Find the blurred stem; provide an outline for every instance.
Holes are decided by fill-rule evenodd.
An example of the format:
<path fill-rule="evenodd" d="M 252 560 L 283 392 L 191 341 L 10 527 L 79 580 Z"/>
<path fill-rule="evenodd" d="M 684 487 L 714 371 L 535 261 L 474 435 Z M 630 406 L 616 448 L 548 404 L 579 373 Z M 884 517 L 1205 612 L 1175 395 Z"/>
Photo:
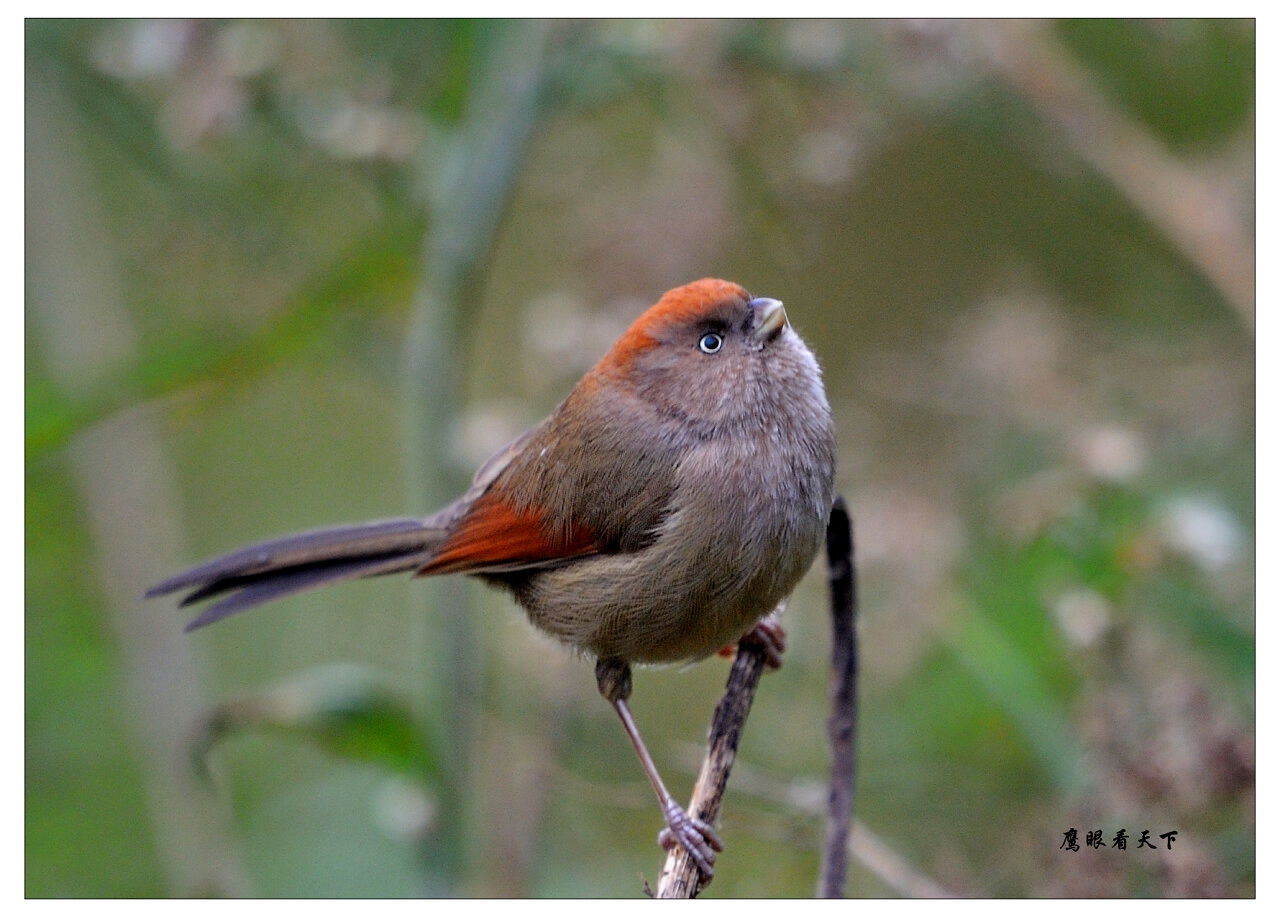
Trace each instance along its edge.
<path fill-rule="evenodd" d="M 81 495 L 97 560 L 105 617 L 120 653 L 132 731 L 148 801 L 156 849 L 173 896 L 237 896 L 249 892 L 224 808 L 211 794 L 196 790 L 175 754 L 205 701 L 199 686 L 198 661 L 165 602 L 141 602 L 142 591 L 185 558 L 173 467 L 149 411 L 137 408 L 110 415 L 73 437 L 67 449 L 70 472 Z M 136 360 L 136 342 L 88 161 L 82 149 L 76 114 L 46 67 L 28 69 L 26 123 L 28 301 L 32 332 L 39 340 L 52 377 L 69 398 L 84 397 L 120 367 Z"/>
<path fill-rule="evenodd" d="M 957 895 L 927 874 L 859 819 L 853 818 L 846 851 L 850 860 L 858 864 L 898 894 L 910 898 L 949 898 Z M 828 817 L 827 802 L 812 784 L 782 779 L 739 761 L 734 768 L 735 792 L 763 800 L 806 818 L 815 820 Z M 699 749 L 691 749 L 692 756 Z"/>
<path fill-rule="evenodd" d="M 972 28 L 978 45 L 984 48 L 988 64 L 1051 125 L 1057 128 L 1076 153 L 1100 172 L 1209 280 L 1251 333 L 1256 328 L 1256 243 L 1228 189 L 1173 155 L 1156 137 L 1111 105 L 1053 35 L 1048 21 L 1012 21 L 1002 23 L 980 22 Z"/>
<path fill-rule="evenodd" d="M 536 121 L 547 27 L 541 23 L 496 24 L 489 46 L 477 64 L 472 94 L 463 118 L 444 139 L 444 153 L 423 164 L 423 183 L 427 190 L 430 227 L 422 255 L 422 281 L 416 292 L 407 332 L 404 387 L 407 486 L 413 512 L 425 513 L 455 498 L 466 485 L 450 464 L 448 446 L 458 413 L 462 309 L 473 302 L 481 274 Z M 452 892 L 467 870 L 469 775 L 472 771 L 474 709 L 480 681 L 478 638 L 463 582 L 450 578 L 418 591 L 432 618 L 424 608 L 415 616 L 424 700 L 436 706 L 424 711 L 438 724 L 444 784 L 439 787 L 439 820 L 426 854 L 430 892 Z"/>

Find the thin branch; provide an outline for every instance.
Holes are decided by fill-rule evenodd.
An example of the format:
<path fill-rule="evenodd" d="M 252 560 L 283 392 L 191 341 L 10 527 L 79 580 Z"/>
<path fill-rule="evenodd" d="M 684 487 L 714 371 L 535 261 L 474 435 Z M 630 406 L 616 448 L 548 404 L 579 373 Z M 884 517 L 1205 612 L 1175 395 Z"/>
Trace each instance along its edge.
<path fill-rule="evenodd" d="M 842 498 L 837 496 L 830 516 L 826 539 L 833 634 L 831 696 L 831 713 L 826 726 L 832 749 L 832 767 L 827 802 L 827 824 L 818 894 L 822 898 L 842 898 L 845 889 L 856 761 L 857 692 L 856 577 L 851 519 Z"/>
<path fill-rule="evenodd" d="M 956 894 L 916 868 L 909 860 L 892 848 L 861 821 L 855 821 L 854 829 L 849 840 L 848 855 L 854 858 L 866 869 L 904 897 L 916 899 L 939 899 L 954 898 Z"/>
<path fill-rule="evenodd" d="M 727 682 L 725 692 L 713 715 L 707 751 L 694 788 L 688 812 L 709 824 L 715 824 L 743 730 L 762 674 L 766 666 L 766 649 L 756 641 L 747 639 L 740 642 Z M 694 898 L 708 883 L 682 846 L 677 845 L 669 852 L 658 881 L 656 898 Z M 785 605 L 784 601 L 774 613 L 779 613 Z"/>

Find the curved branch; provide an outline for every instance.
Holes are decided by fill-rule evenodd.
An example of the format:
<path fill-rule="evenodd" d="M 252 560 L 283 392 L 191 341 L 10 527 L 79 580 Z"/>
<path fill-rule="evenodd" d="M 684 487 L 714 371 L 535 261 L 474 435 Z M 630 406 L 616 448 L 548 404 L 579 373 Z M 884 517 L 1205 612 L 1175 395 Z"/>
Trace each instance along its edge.
<path fill-rule="evenodd" d="M 745 723 L 761 676 L 766 666 L 767 649 L 757 641 L 745 639 L 739 645 L 726 685 L 725 692 L 713 714 L 707 752 L 700 770 L 687 811 L 691 816 L 715 825 Z M 656 898 L 694 898 L 708 882 L 683 847 L 676 845 L 670 850 L 659 878 Z M 785 605 L 785 600 L 774 613 L 779 613 Z"/>

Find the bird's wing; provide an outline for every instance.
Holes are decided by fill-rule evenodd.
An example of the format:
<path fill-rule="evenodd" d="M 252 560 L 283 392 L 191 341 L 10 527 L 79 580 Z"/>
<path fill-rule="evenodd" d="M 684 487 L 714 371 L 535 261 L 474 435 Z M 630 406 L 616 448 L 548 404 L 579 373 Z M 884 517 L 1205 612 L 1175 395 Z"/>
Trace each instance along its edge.
<path fill-rule="evenodd" d="M 534 509 L 517 509 L 506 500 L 501 490 L 492 488 L 479 495 L 436 548 L 431 558 L 419 568 L 418 575 L 453 573 L 493 573 L 549 567 L 599 551 L 594 533 L 583 525 L 561 526 L 548 525 L 545 518 Z"/>

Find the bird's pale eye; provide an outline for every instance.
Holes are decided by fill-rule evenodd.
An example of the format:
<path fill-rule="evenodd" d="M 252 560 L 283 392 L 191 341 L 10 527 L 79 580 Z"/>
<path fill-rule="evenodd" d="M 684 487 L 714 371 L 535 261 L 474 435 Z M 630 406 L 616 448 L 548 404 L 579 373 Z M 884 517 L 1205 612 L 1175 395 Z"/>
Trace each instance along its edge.
<path fill-rule="evenodd" d="M 699 349 L 704 353 L 709 354 L 713 354 L 719 351 L 723 345 L 723 335 L 713 332 L 708 332 L 701 337 L 698 344 Z"/>

